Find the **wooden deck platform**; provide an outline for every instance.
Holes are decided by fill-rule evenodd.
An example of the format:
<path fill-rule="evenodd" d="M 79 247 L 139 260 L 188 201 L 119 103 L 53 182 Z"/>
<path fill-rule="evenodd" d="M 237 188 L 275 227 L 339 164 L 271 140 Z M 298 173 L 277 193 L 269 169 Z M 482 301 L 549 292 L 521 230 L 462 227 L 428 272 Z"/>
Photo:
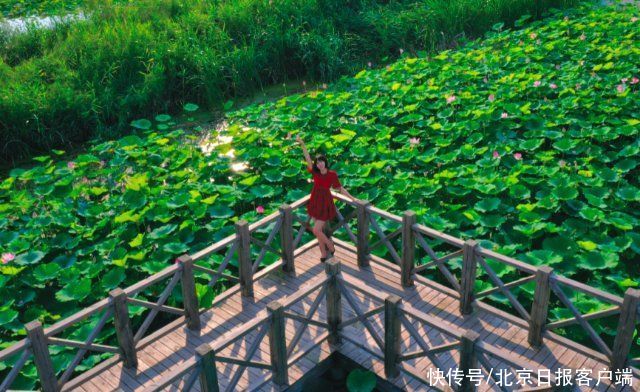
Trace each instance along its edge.
<path fill-rule="evenodd" d="M 373 256 L 369 267 L 358 267 L 356 247 L 335 239 L 337 245 L 336 259 L 340 261 L 341 275 L 345 282 L 369 291 L 371 295 L 354 289 L 349 291 L 363 313 L 384 305 L 384 298 L 393 293 L 401 298 L 403 306 L 433 318 L 445 329 L 477 331 L 480 341 L 508 357 L 515 357 L 537 376 L 537 368 L 547 368 L 553 373 L 559 369 L 571 369 L 571 380 L 577 391 L 625 391 L 640 390 L 640 379 L 635 373 L 632 387 L 617 388 L 607 382 L 595 385 L 599 370 L 607 370 L 607 364 L 595 352 L 547 331 L 542 347 L 536 351 L 527 344 L 527 322 L 482 303 L 474 304 L 476 311 L 464 318 L 459 311 L 459 293 L 419 276 L 414 287 L 402 288 L 399 266 Z M 179 319 L 144 339 L 148 343 L 137 351 L 138 370 L 126 370 L 117 355 L 65 384 L 62 390 L 97 391 L 131 391 L 152 390 L 195 357 L 197 346 L 223 340 L 242 331 L 244 326 L 267 316 L 267 305 L 276 300 L 284 302 L 326 277 L 325 265 L 319 262 L 320 252 L 315 240 L 296 250 L 294 274 L 285 273 L 279 268 L 267 268 L 254 276 L 254 298 L 242 296 L 239 284 L 217 297 L 212 308 L 200 314 L 201 331 L 189 330 Z M 335 349 L 385 378 L 383 353 L 365 325 L 358 322 L 342 328 L 343 343 L 332 347 L 323 336 L 327 330 L 315 325 L 308 325 L 292 356 L 322 340 L 321 344 L 303 356 L 288 370 L 288 384 L 292 385 Z M 271 381 L 271 371 L 248 366 L 236 381 L 232 379 L 240 365 L 217 363 L 220 390 L 253 390 L 270 391 L 279 389 Z M 408 391 L 444 390 L 444 385 L 429 387 L 424 383 L 433 364 L 425 355 L 401 363 L 399 376 L 388 380 Z M 269 341 L 264 332 L 265 327 L 261 332 L 259 327 L 218 354 L 243 360 L 255 341 L 259 346 L 250 360 L 255 363 L 270 363 Z M 410 322 L 430 348 L 453 341 L 440 331 L 416 319 Z M 321 290 L 316 290 L 292 305 L 288 312 L 306 315 Z M 503 390 L 516 390 L 524 387 L 516 385 L 516 370 L 511 364 L 494 357 L 489 362 L 494 371 L 510 369 L 512 386 Z M 415 352 L 424 347 L 411 336 L 406 328 L 402 328 L 401 337 L 402 352 Z M 459 350 L 440 352 L 438 359 L 445 368 L 456 367 L 459 362 Z M 367 319 L 378 336 L 384 338 L 384 314 L 379 313 Z M 303 326 L 297 321 L 286 319 L 286 339 L 289 343 Z M 577 386 L 576 369 L 588 369 L 591 385 Z M 342 297 L 343 320 L 347 320 L 357 315 L 347 298 Z M 163 390 L 182 390 L 189 377 L 186 371 L 185 376 L 166 386 Z M 501 390 L 484 375 L 478 387 L 479 391 Z M 327 310 L 325 301 L 318 301 L 318 310 L 314 318 L 320 322 L 326 319 Z M 191 389 L 201 391 L 200 385 L 196 380 Z M 361 343 L 364 347 L 354 344 L 350 340 Z M 410 374 L 418 372 L 419 379 Z"/>

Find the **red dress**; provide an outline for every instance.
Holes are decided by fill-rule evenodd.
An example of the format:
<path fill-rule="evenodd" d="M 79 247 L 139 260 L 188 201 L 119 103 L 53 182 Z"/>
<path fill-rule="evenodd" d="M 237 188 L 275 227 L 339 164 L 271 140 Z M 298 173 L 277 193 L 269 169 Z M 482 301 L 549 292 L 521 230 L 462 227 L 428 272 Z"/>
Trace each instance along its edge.
<path fill-rule="evenodd" d="M 333 219 L 336 215 L 336 208 L 333 200 L 333 196 L 330 191 L 330 187 L 337 188 L 341 187 L 336 171 L 329 170 L 324 175 L 320 173 L 316 173 L 307 166 L 307 171 L 313 175 L 314 185 L 311 194 L 309 202 L 307 205 L 307 211 L 309 215 L 317 220 L 327 221 Z"/>

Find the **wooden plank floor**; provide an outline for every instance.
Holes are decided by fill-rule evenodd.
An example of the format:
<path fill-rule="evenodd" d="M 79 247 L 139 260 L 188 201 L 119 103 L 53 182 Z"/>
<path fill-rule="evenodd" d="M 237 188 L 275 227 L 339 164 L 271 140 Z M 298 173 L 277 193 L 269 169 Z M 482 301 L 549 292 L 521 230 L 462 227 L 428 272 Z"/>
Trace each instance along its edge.
<path fill-rule="evenodd" d="M 215 299 L 212 308 L 201 314 L 202 330 L 194 333 L 183 326 L 166 328 L 154 334 L 159 336 L 138 351 L 139 367 L 133 371 L 124 369 L 120 361 L 109 360 L 65 385 L 64 390 L 97 391 L 121 390 L 126 391 L 139 391 L 154 387 L 154 383 L 194 357 L 196 347 L 203 343 L 212 343 L 223 334 L 247 322 L 266 315 L 266 305 L 273 300 L 284 301 L 302 288 L 325 276 L 324 265 L 319 262 L 320 253 L 317 245 L 308 244 L 305 250 L 296 257 L 296 275 L 288 275 L 276 270 L 254 283 L 255 298 L 242 298 L 237 286 Z M 404 303 L 440 320 L 443 324 L 478 331 L 482 340 L 515 355 L 530 366 L 534 376 L 540 366 L 550 369 L 553 374 L 558 368 L 573 369 L 571 376 L 576 391 L 631 391 L 640 389 L 640 377 L 633 378 L 633 387 L 622 388 L 603 384 L 578 385 L 574 377 L 576 369 L 587 369 L 589 377 L 597 379 L 598 370 L 606 370 L 606 364 L 590 355 L 588 348 L 580 352 L 551 333 L 539 350 L 529 349 L 527 342 L 527 329 L 515 320 L 481 308 L 472 315 L 461 317 L 457 298 L 438 284 L 419 284 L 407 289 L 400 287 L 398 268 L 388 263 L 373 263 L 367 268 L 358 268 L 354 248 L 337 240 L 341 245 L 334 254 L 342 264 L 342 274 L 348 281 L 371 288 L 382 295 L 395 294 L 401 297 Z M 326 342 L 311 352 L 289 369 L 289 384 L 293 384 L 318 363 L 330 355 L 331 349 Z M 345 340 L 338 348 L 341 352 L 384 378 L 384 365 L 380 359 Z M 266 371 L 248 367 L 232 390 L 250 390 L 273 391 L 277 390 L 267 377 Z M 361 322 L 342 329 L 344 335 L 362 343 L 375 353 L 382 353 Z M 402 371 L 400 376 L 390 381 L 406 391 L 421 391 L 442 390 L 425 384 Z M 245 358 L 247 349 L 255 339 L 256 330 L 218 354 L 236 358 Z M 429 346 L 450 342 L 451 338 L 418 322 L 412 322 Z M 309 325 L 293 354 L 306 348 L 325 331 Z M 222 390 L 226 389 L 238 366 L 218 363 L 218 375 Z M 419 371 L 426 380 L 430 368 L 435 369 L 426 356 L 405 362 Z M 252 361 L 270 363 L 268 337 L 264 336 Z M 369 310 L 381 305 L 380 301 L 352 291 L 354 297 L 363 311 Z M 457 349 L 437 355 L 445 368 L 456 368 L 459 358 Z M 316 290 L 308 297 L 294 305 L 290 310 L 304 316 L 318 294 Z M 516 390 L 516 370 L 499 359 L 489 359 L 496 372 L 500 369 L 507 369 L 512 373 L 511 380 Z M 402 347 L 404 352 L 412 352 L 420 348 L 402 327 Z M 376 333 L 383 339 L 383 314 L 370 318 Z M 484 375 L 478 391 L 494 391 L 500 389 Z M 287 342 L 291 341 L 300 324 L 289 319 L 287 323 Z M 343 298 L 343 321 L 353 317 L 355 313 Z M 324 299 L 313 318 L 320 320 L 327 319 Z M 163 390 L 181 390 L 186 377 Z M 200 391 L 197 380 L 193 390 Z"/>

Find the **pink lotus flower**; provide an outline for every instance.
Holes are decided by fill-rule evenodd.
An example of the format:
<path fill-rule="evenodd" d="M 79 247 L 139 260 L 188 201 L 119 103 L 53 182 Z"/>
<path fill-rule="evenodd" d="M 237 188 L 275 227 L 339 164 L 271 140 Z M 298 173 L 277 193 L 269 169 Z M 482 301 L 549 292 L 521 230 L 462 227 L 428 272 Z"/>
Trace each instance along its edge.
<path fill-rule="evenodd" d="M 501 117 L 503 119 L 508 118 L 508 113 L 506 112 L 502 112 Z"/>
<path fill-rule="evenodd" d="M 323 83 L 322 86 L 323 89 L 327 89 L 327 84 L 325 83 Z"/>
<path fill-rule="evenodd" d="M 261 213 L 260 214 L 264 213 L 265 210 L 263 206 L 258 206 L 256 209 L 257 213 Z"/>
<path fill-rule="evenodd" d="M 634 76 L 631 80 L 630 84 L 638 84 L 636 83 L 640 82 L 640 79 L 639 78 Z"/>
<path fill-rule="evenodd" d="M 587 38 L 586 37 L 584 33 L 580 35 L 579 38 L 582 42 L 583 41 Z"/>
<path fill-rule="evenodd" d="M 411 138 L 410 137 L 409 141 L 412 146 L 414 146 L 418 144 L 419 144 L 420 140 L 419 138 L 415 137 Z"/>
<path fill-rule="evenodd" d="M 367 64 L 370 69 L 372 67 L 372 63 L 370 62 L 367 63 Z"/>
<path fill-rule="evenodd" d="M 6 264 L 15 259 L 15 255 L 12 253 L 3 253 L 2 256 L 1 260 L 2 264 Z"/>
<path fill-rule="evenodd" d="M 532 33 L 531 32 L 529 36 L 531 39 L 535 39 L 537 36 L 537 34 L 533 32 Z"/>
<path fill-rule="evenodd" d="M 619 93 L 623 93 L 625 90 L 625 86 L 624 84 L 620 84 L 619 86 L 618 84 L 616 88 Z"/>
<path fill-rule="evenodd" d="M 513 155 L 516 160 L 521 160 L 522 158 L 522 154 L 520 153 L 516 153 Z"/>
<path fill-rule="evenodd" d="M 581 86 L 580 84 L 576 84 L 575 87 L 576 90 L 580 90 Z"/>
<path fill-rule="evenodd" d="M 560 167 L 564 167 L 566 166 L 566 162 L 563 160 L 561 160 L 558 162 Z"/>
<path fill-rule="evenodd" d="M 499 153 L 497 151 L 493 151 L 493 158 L 496 159 L 500 157 Z"/>
<path fill-rule="evenodd" d="M 404 51 L 401 47 L 399 50 L 400 55 L 402 55 Z"/>
<path fill-rule="evenodd" d="M 446 102 L 449 103 L 451 103 L 455 101 L 456 100 L 456 96 L 455 95 L 451 95 L 446 98 Z"/>
<path fill-rule="evenodd" d="M 536 87 L 540 86 L 541 82 L 538 80 L 536 80 L 533 84 L 534 87 Z"/>
<path fill-rule="evenodd" d="M 550 86 L 551 89 L 556 89 L 557 87 L 557 85 L 555 83 L 551 83 Z"/>
<path fill-rule="evenodd" d="M 306 80 L 303 80 L 302 83 L 303 86 L 306 86 Z"/>
<path fill-rule="evenodd" d="M 74 169 L 76 167 L 76 163 L 72 161 L 71 161 L 67 163 L 67 167 L 70 169 Z"/>
<path fill-rule="evenodd" d="M 494 94 L 490 94 L 488 98 L 489 101 L 492 102 L 496 99 L 495 98 Z"/>
<path fill-rule="evenodd" d="M 630 21 L 636 23 L 634 22 L 638 21 L 638 17 L 635 17 L 635 16 L 630 19 Z"/>
<path fill-rule="evenodd" d="M 628 80 L 628 78 L 622 78 L 621 81 L 622 83 L 626 83 Z"/>

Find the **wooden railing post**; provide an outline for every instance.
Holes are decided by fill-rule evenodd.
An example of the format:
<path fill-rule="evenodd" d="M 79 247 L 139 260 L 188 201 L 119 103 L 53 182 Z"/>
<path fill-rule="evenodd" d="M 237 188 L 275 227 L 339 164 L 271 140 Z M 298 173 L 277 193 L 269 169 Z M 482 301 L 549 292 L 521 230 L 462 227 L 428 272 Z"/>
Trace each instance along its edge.
<path fill-rule="evenodd" d="M 236 235 L 238 243 L 237 250 L 238 254 L 239 274 L 239 279 L 242 295 L 246 297 L 252 297 L 254 292 L 253 287 L 253 278 L 251 258 L 249 225 L 245 220 L 241 220 L 235 223 L 236 231 Z"/>
<path fill-rule="evenodd" d="M 402 224 L 402 247 L 401 270 L 401 282 L 403 287 L 410 287 L 414 285 L 413 274 L 415 266 L 415 237 L 412 226 L 417 222 L 416 215 L 414 211 L 409 210 L 404 212 Z"/>
<path fill-rule="evenodd" d="M 632 344 L 636 321 L 640 315 L 638 312 L 638 306 L 640 303 L 640 290 L 631 288 L 628 288 L 625 294 L 621 308 L 620 316 L 612 352 L 612 356 L 610 360 L 610 370 L 614 372 L 624 368 L 626 366 L 627 360 Z"/>
<path fill-rule="evenodd" d="M 130 324 L 130 320 L 128 312 L 127 297 L 126 293 L 121 288 L 117 288 L 108 293 L 111 298 L 114 310 L 114 319 L 117 338 L 119 345 L 125 368 L 136 368 L 138 364 L 133 335 Z"/>
<path fill-rule="evenodd" d="M 282 304 L 277 301 L 273 301 L 266 306 L 270 315 L 269 342 L 272 369 L 273 371 L 273 382 L 277 385 L 282 386 L 288 384 L 287 354 L 286 347 L 284 308 Z"/>
<path fill-rule="evenodd" d="M 363 267 L 369 266 L 369 226 L 370 214 L 366 208 L 370 203 L 365 200 L 356 200 L 357 216 L 357 225 L 358 229 L 357 238 L 357 252 L 358 266 Z"/>
<path fill-rule="evenodd" d="M 476 258 L 477 244 L 476 240 L 466 240 L 463 246 L 463 259 L 460 288 L 461 286 L 460 311 L 462 315 L 471 314 L 473 309 L 471 305 L 474 300 L 474 290 L 476 275 L 477 262 Z"/>
<path fill-rule="evenodd" d="M 42 325 L 37 319 L 26 324 L 25 327 L 30 344 L 30 348 L 33 354 L 34 361 L 41 384 L 41 387 L 44 392 L 53 392 L 59 390 L 58 384 L 53 366 L 52 360 L 48 349 L 47 340 Z"/>
<path fill-rule="evenodd" d="M 471 383 L 470 375 L 470 369 L 477 369 L 476 344 L 480 336 L 478 333 L 472 330 L 467 330 L 461 338 L 460 349 L 460 363 L 459 368 L 462 378 L 461 385 L 458 389 L 459 392 L 470 392 L 476 390 L 475 385 Z"/>
<path fill-rule="evenodd" d="M 329 278 L 327 285 L 326 299 L 327 303 L 327 322 L 329 326 L 329 336 L 328 341 L 330 345 L 335 345 L 340 344 L 341 340 L 340 335 L 340 325 L 342 321 L 341 296 L 339 287 L 338 276 L 340 272 L 340 262 L 334 258 L 330 258 L 325 263 L 325 271 Z"/>
<path fill-rule="evenodd" d="M 204 343 L 196 348 L 196 354 L 201 368 L 199 376 L 201 391 L 206 392 L 219 392 L 219 388 L 215 360 L 215 353 L 212 347 L 208 343 Z"/>
<path fill-rule="evenodd" d="M 542 343 L 542 335 L 544 332 L 548 314 L 548 307 L 550 295 L 550 279 L 553 272 L 552 268 L 548 266 L 542 266 L 537 269 L 535 282 L 536 282 L 534 298 L 531 311 L 531 317 L 529 323 L 529 329 L 528 340 L 529 344 L 535 347 L 540 347 Z"/>
<path fill-rule="evenodd" d="M 287 204 L 283 204 L 279 209 L 282 215 L 281 217 L 282 221 L 280 228 L 281 247 L 282 251 L 283 265 L 283 271 L 288 272 L 295 272 L 293 243 L 294 239 L 293 232 L 293 214 L 292 207 Z"/>
<path fill-rule="evenodd" d="M 193 259 L 188 254 L 184 254 L 177 259 L 181 268 L 181 282 L 184 308 L 187 327 L 192 330 L 199 330 L 201 327 L 199 313 L 199 305 L 195 286 L 195 282 L 193 270 Z"/>
<path fill-rule="evenodd" d="M 385 375 L 389 378 L 394 378 L 398 376 L 399 372 L 397 364 L 400 353 L 400 341 L 401 337 L 400 322 L 400 311 L 398 306 L 401 302 L 401 298 L 396 295 L 392 294 L 385 299 L 384 317 L 385 323 L 384 337 L 385 335 L 384 346 L 384 353 Z"/>

